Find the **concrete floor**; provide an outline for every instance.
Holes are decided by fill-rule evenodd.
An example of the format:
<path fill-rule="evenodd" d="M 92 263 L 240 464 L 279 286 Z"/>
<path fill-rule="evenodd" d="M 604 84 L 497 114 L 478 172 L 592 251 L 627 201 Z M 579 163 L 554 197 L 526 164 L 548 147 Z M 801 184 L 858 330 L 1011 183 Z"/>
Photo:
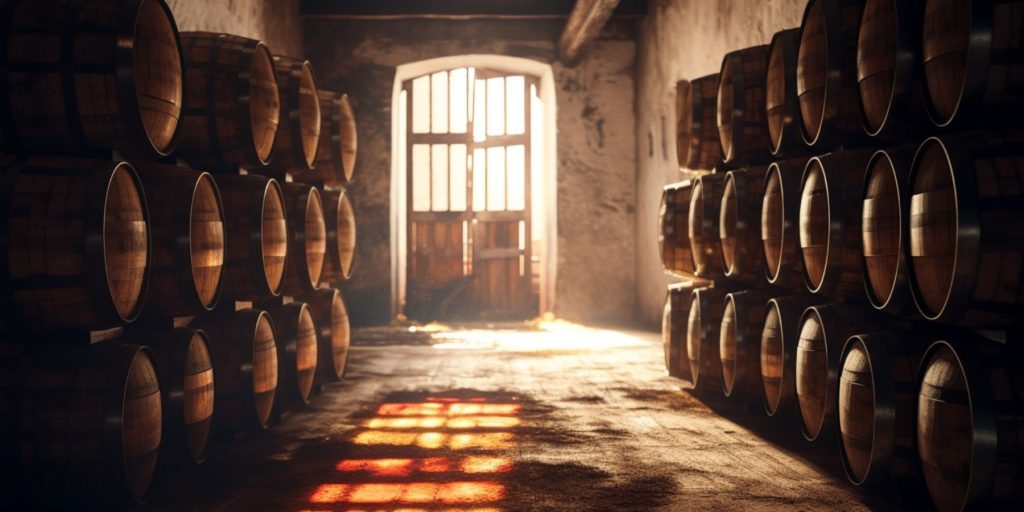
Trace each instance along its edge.
<path fill-rule="evenodd" d="M 598 330 L 554 322 L 541 331 L 465 330 L 437 334 L 427 344 L 405 335 L 401 344 L 390 344 L 378 335 L 370 346 L 353 346 L 346 381 L 326 388 L 307 410 L 290 414 L 271 430 L 216 444 L 204 466 L 161 474 L 144 511 L 337 511 L 700 510 L 855 510 L 899 508 L 899 503 L 855 492 L 842 478 L 835 446 L 814 446 L 801 440 L 795 422 L 773 422 L 753 409 L 715 399 L 709 406 L 679 388 L 679 383 L 665 375 L 658 333 Z"/>

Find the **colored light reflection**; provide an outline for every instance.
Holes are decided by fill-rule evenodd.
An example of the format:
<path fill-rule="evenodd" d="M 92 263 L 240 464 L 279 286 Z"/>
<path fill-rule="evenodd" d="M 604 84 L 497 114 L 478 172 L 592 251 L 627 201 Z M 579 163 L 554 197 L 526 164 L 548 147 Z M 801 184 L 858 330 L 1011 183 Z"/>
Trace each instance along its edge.
<path fill-rule="evenodd" d="M 401 483 L 329 484 L 324 484 L 317 488 L 309 501 L 316 503 L 385 504 L 390 503 L 413 504 L 469 504 L 494 502 L 502 500 L 505 495 L 505 486 L 495 482 L 460 482 L 437 483 L 423 482 Z"/>
<path fill-rule="evenodd" d="M 444 428 L 455 429 L 494 428 L 513 428 L 520 425 L 520 419 L 514 416 L 461 416 L 450 418 L 446 418 L 438 416 L 429 416 L 427 417 L 376 417 L 366 421 L 363 426 L 373 429 L 433 429 Z"/>
<path fill-rule="evenodd" d="M 502 512 L 502 510 L 498 508 L 451 508 L 437 509 L 409 508 L 381 509 L 377 507 L 372 509 L 344 509 L 344 512 Z M 330 511 L 301 511 L 304 512 L 332 512 Z"/>
<path fill-rule="evenodd" d="M 351 459 L 340 461 L 336 467 L 338 471 L 349 473 L 354 472 L 366 472 L 378 477 L 407 477 L 419 474 L 447 473 L 456 471 L 467 474 L 503 473 L 511 470 L 513 463 L 511 458 L 502 456 L 482 455 L 466 456 L 458 461 L 453 461 L 447 457 L 434 457 L 419 459 Z"/>
<path fill-rule="evenodd" d="M 517 415 L 521 409 L 521 404 L 503 403 L 386 403 L 379 406 L 377 412 L 377 416 L 448 416 L 471 415 L 484 415 L 488 416 L 499 415 Z"/>
<path fill-rule="evenodd" d="M 415 446 L 426 449 L 435 449 L 446 447 L 454 450 L 473 449 L 509 449 L 514 441 L 514 434 L 506 432 L 449 434 L 438 432 L 428 432 L 422 433 L 369 430 L 360 433 L 353 438 L 352 442 L 359 445 Z"/>

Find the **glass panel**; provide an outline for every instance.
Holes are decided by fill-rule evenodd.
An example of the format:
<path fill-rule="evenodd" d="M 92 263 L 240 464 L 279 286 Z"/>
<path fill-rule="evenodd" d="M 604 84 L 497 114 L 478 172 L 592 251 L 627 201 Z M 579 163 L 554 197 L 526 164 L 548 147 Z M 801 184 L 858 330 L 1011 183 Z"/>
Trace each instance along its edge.
<path fill-rule="evenodd" d="M 482 80 L 475 80 L 474 105 L 474 142 L 483 142 L 486 138 L 486 100 L 487 96 L 486 91 L 486 81 Z"/>
<path fill-rule="evenodd" d="M 448 73 L 444 71 L 442 72 L 434 73 L 431 78 L 431 129 L 432 133 L 448 133 Z"/>
<path fill-rule="evenodd" d="M 523 76 L 512 76 L 506 78 L 507 110 L 507 134 L 521 134 L 525 133 L 525 79 Z"/>
<path fill-rule="evenodd" d="M 505 131 L 505 107 L 504 88 L 505 82 L 504 78 L 493 78 L 487 80 L 487 135 L 492 136 L 503 135 Z"/>
<path fill-rule="evenodd" d="M 423 144 L 414 144 L 412 150 L 413 170 L 412 175 L 413 211 L 430 211 L 430 146 Z"/>
<path fill-rule="evenodd" d="M 451 133 L 466 133 L 468 123 L 467 68 L 460 68 L 450 71 L 450 111 L 449 128 Z"/>
<path fill-rule="evenodd" d="M 543 190 L 544 162 L 544 135 L 543 130 L 544 106 L 538 96 L 536 85 L 531 85 L 531 111 L 530 142 L 531 146 L 530 159 L 531 170 L 532 210 L 533 221 L 531 224 L 532 240 L 541 240 L 545 228 L 542 217 L 544 198 L 542 194 Z"/>
<path fill-rule="evenodd" d="M 505 147 L 487 148 L 487 211 L 504 211 L 506 202 L 505 171 Z"/>
<path fill-rule="evenodd" d="M 486 210 L 486 162 L 485 149 L 474 149 L 471 161 L 472 165 L 473 211 L 482 211 Z"/>
<path fill-rule="evenodd" d="M 525 145 L 508 146 L 507 154 L 508 162 L 507 166 L 508 186 L 508 210 L 524 210 L 526 202 L 525 193 Z"/>
<path fill-rule="evenodd" d="M 452 211 L 466 211 L 467 198 L 467 147 L 463 144 L 455 144 L 450 146 L 450 209 Z"/>
<path fill-rule="evenodd" d="M 433 211 L 448 211 L 449 171 L 448 157 L 449 155 L 448 146 L 444 144 L 434 144 L 431 148 L 431 164 L 432 186 L 431 202 Z"/>
<path fill-rule="evenodd" d="M 475 68 L 468 68 L 468 73 L 467 82 L 469 90 L 468 93 L 468 118 L 471 123 L 474 119 L 474 113 L 476 81 L 475 80 L 476 73 Z"/>
<path fill-rule="evenodd" d="M 413 80 L 412 85 L 413 117 L 412 121 L 413 133 L 430 133 L 430 77 L 424 76 Z"/>

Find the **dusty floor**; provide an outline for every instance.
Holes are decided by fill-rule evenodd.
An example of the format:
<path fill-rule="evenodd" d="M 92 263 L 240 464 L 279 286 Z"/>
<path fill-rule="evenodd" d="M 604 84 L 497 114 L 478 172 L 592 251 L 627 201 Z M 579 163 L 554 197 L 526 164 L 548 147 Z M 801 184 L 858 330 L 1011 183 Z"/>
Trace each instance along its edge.
<path fill-rule="evenodd" d="M 326 388 L 309 409 L 288 415 L 273 429 L 215 445 L 203 467 L 165 472 L 155 486 L 146 511 L 328 511 L 709 510 L 856 510 L 897 508 L 900 504 L 854 491 L 841 477 L 834 446 L 816 447 L 801 440 L 795 423 L 770 421 L 753 408 L 714 400 L 715 413 L 664 374 L 660 337 L 653 333 L 607 331 L 555 324 L 538 333 L 468 330 L 441 334 L 428 344 L 420 337 L 403 336 L 401 344 L 388 344 L 375 335 L 371 344 L 353 347 L 346 381 Z"/>

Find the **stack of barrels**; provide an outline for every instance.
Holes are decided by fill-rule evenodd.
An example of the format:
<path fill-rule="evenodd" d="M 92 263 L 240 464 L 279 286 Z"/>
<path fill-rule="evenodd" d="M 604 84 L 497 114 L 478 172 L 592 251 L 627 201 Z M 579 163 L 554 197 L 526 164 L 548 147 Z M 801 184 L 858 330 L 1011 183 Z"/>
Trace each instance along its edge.
<path fill-rule="evenodd" d="M 340 381 L 346 370 L 350 328 L 344 300 L 335 285 L 350 276 L 355 246 L 354 210 L 346 188 L 352 178 L 356 151 L 356 124 L 348 96 L 318 89 L 310 62 L 275 54 L 261 41 L 225 34 L 179 31 L 165 0 L 13 0 L 3 5 L 0 74 L 0 195 L 2 338 L 0 345 L 0 453 L 4 494 L 27 509 L 67 506 L 103 509 L 144 501 L 156 470 L 203 463 L 211 440 L 267 427 L 283 412 L 307 404 L 321 384 Z"/>
<path fill-rule="evenodd" d="M 939 511 L 979 506 L 1021 506 L 1024 495 L 1024 356 L 1018 332 L 1024 321 L 1024 139 L 1019 129 L 1024 107 L 1024 1 L 982 2 L 966 0 L 809 0 L 800 27 L 777 32 L 768 44 L 726 54 L 719 73 L 680 83 L 677 89 L 677 154 L 688 179 L 665 187 L 661 210 L 661 252 L 665 271 L 686 281 L 669 286 L 663 326 L 667 369 L 696 390 L 759 403 L 782 428 L 837 454 L 852 484 L 865 487 L 926 488 Z"/>

